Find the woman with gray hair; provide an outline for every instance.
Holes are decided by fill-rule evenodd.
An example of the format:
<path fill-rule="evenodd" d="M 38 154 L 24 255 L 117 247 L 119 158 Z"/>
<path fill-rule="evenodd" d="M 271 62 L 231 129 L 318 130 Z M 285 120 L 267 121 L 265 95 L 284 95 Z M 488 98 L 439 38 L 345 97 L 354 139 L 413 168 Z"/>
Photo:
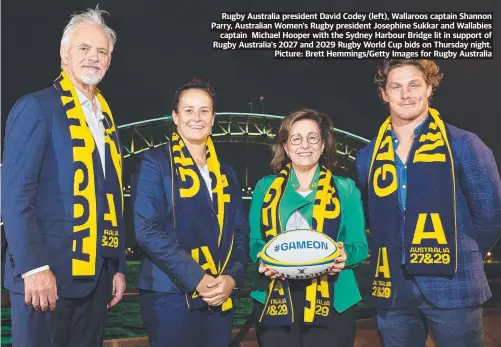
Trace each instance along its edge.
<path fill-rule="evenodd" d="M 10 291 L 12 322 L 12 341 L 14 347 L 102 347 L 107 308 L 115 305 L 121 300 L 125 287 L 125 256 L 123 227 L 122 162 L 121 149 L 111 111 L 105 99 L 97 87 L 109 67 L 116 34 L 105 23 L 102 17 L 103 11 L 97 7 L 73 16 L 64 30 L 60 51 L 62 72 L 51 87 L 21 97 L 12 108 L 7 121 L 2 173 L 2 214 L 8 246 L 6 252 L 9 263 L 5 268 L 5 287 Z"/>

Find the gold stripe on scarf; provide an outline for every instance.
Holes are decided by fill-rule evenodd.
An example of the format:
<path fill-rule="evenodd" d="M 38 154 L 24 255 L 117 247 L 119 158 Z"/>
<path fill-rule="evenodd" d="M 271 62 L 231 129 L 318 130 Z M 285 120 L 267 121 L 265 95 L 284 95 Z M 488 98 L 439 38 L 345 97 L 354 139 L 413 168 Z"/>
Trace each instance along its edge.
<path fill-rule="evenodd" d="M 207 164 L 209 172 L 214 174 L 216 180 L 216 184 L 212 192 L 217 198 L 217 217 L 219 224 L 219 231 L 218 246 L 220 246 L 221 241 L 223 233 L 224 218 L 225 210 L 225 203 L 231 203 L 231 198 L 230 194 L 224 194 L 224 188 L 228 187 L 228 182 L 226 176 L 221 174 L 220 166 L 212 140 L 209 136 L 206 143 L 207 151 Z"/>
<path fill-rule="evenodd" d="M 231 194 L 224 194 L 224 190 L 229 184 L 226 175 L 222 174 L 220 166 L 212 139 L 209 136 L 206 141 L 206 157 L 208 170 L 216 179 L 214 189 L 210 189 L 217 200 L 217 217 L 219 226 L 218 247 L 221 247 L 221 242 L 223 234 L 225 215 L 225 203 L 231 203 Z M 186 181 L 188 176 L 192 179 L 193 185 L 188 188 L 179 188 L 181 198 L 190 198 L 195 196 L 200 190 L 201 185 L 199 176 L 194 169 L 196 164 L 187 151 L 188 156 L 185 155 L 183 150 L 186 146 L 183 140 L 176 131 L 172 135 L 172 158 L 178 170 L 181 180 Z M 222 274 L 231 256 L 234 240 L 234 234 L 231 241 L 229 251 L 221 268 L 221 261 L 218 261 L 217 268 L 217 273 L 212 275 L 218 276 Z M 231 297 L 222 304 L 222 311 L 230 310 L 233 306 Z M 199 297 L 196 293 L 192 297 Z M 188 298 L 187 301 L 189 307 Z"/>
<path fill-rule="evenodd" d="M 97 212 L 95 178 L 95 172 L 92 155 L 96 148 L 93 136 L 87 124 L 85 116 L 73 85 L 66 73 L 62 71 L 60 77 L 55 81 L 60 85 L 55 87 L 61 92 L 61 100 L 66 112 L 67 117 L 70 122 L 69 129 L 73 147 L 72 151 L 74 167 L 74 171 L 73 190 L 74 199 L 73 214 L 75 222 L 73 229 L 74 238 L 72 248 L 73 255 L 72 262 L 72 275 L 76 277 L 83 276 L 94 276 L 96 272 L 96 263 L 98 235 L 98 219 Z M 101 107 L 102 112 L 108 114 L 112 127 L 105 132 L 105 143 L 110 145 L 112 159 L 120 185 L 120 192 L 122 192 L 122 159 L 120 150 L 110 138 L 110 133 L 116 131 L 111 111 L 107 103 L 98 89 L 96 95 Z M 107 218 L 116 221 L 116 216 L 103 216 Z M 110 203 L 110 215 L 115 209 Z M 121 193 L 122 212 L 124 203 Z M 108 204 L 111 197 L 107 196 Z M 84 236 L 87 231 L 89 236 Z"/>
<path fill-rule="evenodd" d="M 75 224 L 73 228 L 73 232 L 76 237 L 73 241 L 72 252 L 84 255 L 78 259 L 72 258 L 72 276 L 92 276 L 96 274 L 97 232 L 97 217 L 94 167 L 93 166 L 92 154 L 95 149 L 95 143 L 91 132 L 87 125 L 85 117 L 78 98 L 71 82 L 65 72 L 61 73 L 62 78 L 59 83 L 63 90 L 71 93 L 71 97 L 67 96 L 61 96 L 62 102 L 65 108 L 68 119 L 73 119 L 78 121 L 79 125 L 74 124 L 69 127 L 71 137 L 73 141 L 78 140 L 82 140 L 84 145 L 83 147 L 73 145 L 73 162 L 81 164 L 80 168 L 74 171 L 73 195 L 82 199 L 83 204 L 75 202 L 73 207 L 74 213 Z M 82 233 L 88 230 L 89 236 L 81 238 L 81 249 L 77 251 L 77 240 L 79 237 L 78 233 Z M 84 256 L 88 254 L 88 260 L 83 260 Z M 76 223 L 82 219 L 82 223 Z M 86 181 L 87 185 L 83 185 Z"/>
<path fill-rule="evenodd" d="M 280 219 L 279 208 L 280 202 L 286 188 L 288 178 L 292 169 L 290 162 L 277 176 L 273 181 L 264 197 L 261 213 L 261 226 L 264 237 L 267 242 L 277 235 L 277 233 L 282 231 L 282 227 Z M 339 218 L 341 210 L 340 202 L 336 195 L 336 191 L 335 186 L 331 184 L 333 177 L 331 172 L 327 168 L 322 167 L 320 172 L 319 181 L 315 197 L 315 203 L 313 207 L 312 229 L 323 233 L 326 220 Z M 311 279 L 311 284 L 306 288 L 304 314 L 304 322 L 311 323 L 315 320 L 316 315 L 326 317 L 329 315 L 332 305 L 332 299 L 330 296 L 327 274 L 320 277 Z M 282 285 L 281 281 L 271 280 L 269 285 L 267 299 L 259 321 L 263 321 L 272 292 Z M 292 300 L 289 293 L 288 300 Z M 321 299 L 317 300 L 319 293 Z M 291 303 L 290 308 L 294 307 Z"/>
<path fill-rule="evenodd" d="M 111 157 L 113 162 L 114 166 L 119 182 L 120 192 L 123 192 L 123 182 L 122 173 L 123 168 L 122 155 L 120 147 L 117 147 L 113 140 L 111 139 L 111 135 L 117 131 L 111 111 L 108 104 L 98 89 L 97 98 L 100 104 L 102 113 L 106 113 L 109 117 L 109 122 L 110 120 L 109 128 L 105 130 L 105 145 L 109 143 Z M 120 193 L 121 197 L 122 211 L 124 211 L 124 195 Z"/>

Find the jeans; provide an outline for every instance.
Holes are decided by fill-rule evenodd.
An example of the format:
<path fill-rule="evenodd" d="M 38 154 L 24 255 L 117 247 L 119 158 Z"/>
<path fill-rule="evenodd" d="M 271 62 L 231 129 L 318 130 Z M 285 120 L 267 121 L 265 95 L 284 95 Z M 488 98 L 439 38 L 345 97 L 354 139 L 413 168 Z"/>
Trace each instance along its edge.
<path fill-rule="evenodd" d="M 442 309 L 431 306 L 426 300 L 415 283 L 402 287 L 413 292 L 404 294 L 408 299 L 405 307 L 385 310 L 381 309 L 377 310 L 377 323 L 383 347 L 425 347 L 428 332 L 430 332 L 433 340 L 438 347 L 483 347 L 483 321 L 482 314 L 483 310 L 481 306 L 469 307 L 454 309 Z"/>

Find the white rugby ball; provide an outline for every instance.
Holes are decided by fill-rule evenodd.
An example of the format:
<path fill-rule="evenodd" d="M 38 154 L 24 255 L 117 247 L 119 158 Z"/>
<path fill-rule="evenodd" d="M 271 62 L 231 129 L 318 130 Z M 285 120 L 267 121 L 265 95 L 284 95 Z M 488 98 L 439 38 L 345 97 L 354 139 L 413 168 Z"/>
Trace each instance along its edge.
<path fill-rule="evenodd" d="M 283 277 L 290 279 L 307 279 L 317 277 L 327 272 L 335 258 L 339 256 L 341 252 L 336 242 L 331 238 L 325 234 L 312 230 L 293 230 L 278 234 L 265 245 L 261 253 L 261 259 L 263 264 L 267 267 L 276 271 Z"/>

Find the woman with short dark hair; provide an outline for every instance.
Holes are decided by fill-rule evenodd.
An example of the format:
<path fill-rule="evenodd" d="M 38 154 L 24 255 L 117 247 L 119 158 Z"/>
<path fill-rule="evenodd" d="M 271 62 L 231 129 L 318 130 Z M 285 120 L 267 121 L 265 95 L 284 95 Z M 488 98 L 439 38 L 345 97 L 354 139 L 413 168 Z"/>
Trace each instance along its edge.
<path fill-rule="evenodd" d="M 135 233 L 138 244 L 145 253 L 137 284 L 140 294 L 140 307 L 142 319 L 148 332 L 149 343 L 153 347 L 227 347 L 230 342 L 232 327 L 232 302 L 230 295 L 236 284 L 243 282 L 247 260 L 249 231 L 236 175 L 230 166 L 220 161 L 209 135 L 214 121 L 214 91 L 205 81 L 193 80 L 177 90 L 174 96 L 173 117 L 176 129 L 167 145 L 143 153 L 134 202 Z"/>

